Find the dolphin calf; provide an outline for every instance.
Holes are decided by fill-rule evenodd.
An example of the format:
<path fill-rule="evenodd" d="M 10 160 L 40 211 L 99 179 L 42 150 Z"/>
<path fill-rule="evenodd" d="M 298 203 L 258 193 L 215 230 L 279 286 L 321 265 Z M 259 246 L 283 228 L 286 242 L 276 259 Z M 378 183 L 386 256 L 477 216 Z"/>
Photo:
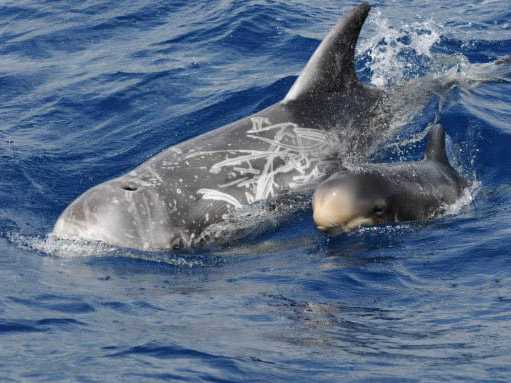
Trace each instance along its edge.
<path fill-rule="evenodd" d="M 366 2 L 356 7 L 334 26 L 318 47 L 283 100 L 248 117 L 168 148 L 124 175 L 91 188 L 69 205 L 57 220 L 52 235 L 57 238 L 101 241 L 111 245 L 148 250 L 179 248 L 225 240 L 225 232 L 213 230 L 229 215 L 259 201 L 282 199 L 294 192 L 313 187 L 339 169 L 340 160 L 349 155 L 351 162 L 364 161 L 396 128 L 391 119 L 398 115 L 399 124 L 408 122 L 392 106 L 409 102 L 417 109 L 445 85 L 435 80 L 424 86 L 407 98 L 402 95 L 410 92 L 410 87 L 403 86 L 394 94 L 364 85 L 357 79 L 354 63 L 355 48 L 361 28 L 371 8 Z M 413 109 L 412 105 L 406 105 L 405 111 Z"/>
<path fill-rule="evenodd" d="M 362 226 L 418 220 L 427 220 L 441 213 L 448 205 L 452 204 L 462 195 L 464 190 L 469 184 L 449 163 L 445 149 L 445 133 L 441 125 L 434 125 L 428 133 L 428 143 L 423 161 L 388 164 L 371 164 L 358 166 L 352 169 L 339 171 L 319 185 L 313 195 L 313 218 L 318 229 L 329 232 L 349 231 Z"/>

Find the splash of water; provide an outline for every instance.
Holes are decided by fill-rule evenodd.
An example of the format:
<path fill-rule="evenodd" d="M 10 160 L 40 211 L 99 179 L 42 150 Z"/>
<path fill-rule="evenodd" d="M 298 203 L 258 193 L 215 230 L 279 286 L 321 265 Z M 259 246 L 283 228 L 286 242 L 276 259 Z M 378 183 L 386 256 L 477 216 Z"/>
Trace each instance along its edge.
<path fill-rule="evenodd" d="M 46 238 L 24 235 L 12 232 L 7 234 L 7 239 L 20 248 L 41 253 L 45 255 L 65 258 L 88 257 L 121 257 L 163 263 L 173 266 L 186 268 L 207 266 L 207 263 L 200 258 L 183 255 L 178 255 L 166 252 L 155 252 L 149 253 L 130 249 L 118 248 L 101 242 L 93 241 L 58 239 L 50 235 Z"/>
<path fill-rule="evenodd" d="M 364 69 L 370 71 L 370 81 L 372 85 L 383 88 L 400 81 L 417 77 L 425 73 L 432 61 L 432 48 L 440 39 L 440 28 L 431 20 L 404 24 L 398 30 L 382 15 L 381 11 L 377 10 L 368 18 L 369 23 L 375 25 L 376 33 L 362 42 L 358 50 L 360 56 L 364 57 L 366 62 Z"/>
<path fill-rule="evenodd" d="M 481 182 L 477 181 L 473 181 L 470 186 L 466 187 L 463 192 L 463 193 L 456 201 L 451 204 L 444 206 L 442 212 L 441 217 L 458 215 L 459 214 L 469 207 L 472 206 L 475 199 L 481 189 Z"/>

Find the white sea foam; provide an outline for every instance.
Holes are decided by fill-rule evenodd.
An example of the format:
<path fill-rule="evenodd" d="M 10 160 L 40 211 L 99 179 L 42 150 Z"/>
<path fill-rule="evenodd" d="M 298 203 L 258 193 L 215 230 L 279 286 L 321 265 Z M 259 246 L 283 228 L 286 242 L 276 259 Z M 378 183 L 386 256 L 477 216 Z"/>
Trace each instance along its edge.
<path fill-rule="evenodd" d="M 21 249 L 31 250 L 51 256 L 66 258 L 87 257 L 118 257 L 138 259 L 147 261 L 163 263 L 178 267 L 200 267 L 205 265 L 202 260 L 185 256 L 180 256 L 167 252 L 156 252 L 150 253 L 129 249 L 117 248 L 101 242 L 63 239 L 58 239 L 50 235 L 46 238 L 42 237 L 26 235 L 11 232 L 7 234 L 8 240 Z"/>
<path fill-rule="evenodd" d="M 369 24 L 374 25 L 375 32 L 366 39 L 361 41 L 357 51 L 357 55 L 370 58 L 365 66 L 371 73 L 370 82 L 377 87 L 383 88 L 401 81 L 419 77 L 425 73 L 443 75 L 447 81 L 455 80 L 460 86 L 468 88 L 478 86 L 481 82 L 498 80 L 509 81 L 509 64 L 501 65 L 496 65 L 492 62 L 479 64 L 472 64 L 463 54 L 447 54 L 435 53 L 433 48 L 440 40 L 442 35 L 448 32 L 442 26 L 431 19 L 404 24 L 398 28 L 382 14 L 381 10 L 374 10 L 368 19 Z"/>
<path fill-rule="evenodd" d="M 369 57 L 368 68 L 372 74 L 370 80 L 373 85 L 382 88 L 405 79 L 417 77 L 423 70 L 422 65 L 431 59 L 433 45 L 440 40 L 440 29 L 432 20 L 415 22 L 402 25 L 399 29 L 395 28 L 389 20 L 382 15 L 381 11 L 375 10 L 368 19 L 369 23 L 374 24 L 377 32 L 362 42 L 358 50 L 360 55 Z"/>
<path fill-rule="evenodd" d="M 32 250 L 53 256 L 71 257 L 90 256 L 101 256 L 114 254 L 118 249 L 100 242 L 92 242 L 77 240 L 70 240 L 58 239 L 50 235 L 44 238 L 44 237 L 25 235 L 18 233 L 11 232 L 6 235 L 9 240 L 20 248 Z"/>
<path fill-rule="evenodd" d="M 478 181 L 473 181 L 469 187 L 465 188 L 462 195 L 453 203 L 444 207 L 444 212 L 443 210 L 442 216 L 447 216 L 458 215 L 468 207 L 472 205 L 478 193 L 481 189 L 481 183 Z"/>

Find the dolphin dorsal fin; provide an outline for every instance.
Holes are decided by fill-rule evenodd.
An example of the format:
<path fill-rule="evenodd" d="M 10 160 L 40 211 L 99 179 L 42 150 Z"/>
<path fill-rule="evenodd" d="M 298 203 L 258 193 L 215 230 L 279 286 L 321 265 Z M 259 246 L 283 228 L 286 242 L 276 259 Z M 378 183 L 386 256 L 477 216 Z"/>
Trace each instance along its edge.
<path fill-rule="evenodd" d="M 284 103 L 294 101 L 329 92 L 335 92 L 349 94 L 354 87 L 361 86 L 356 75 L 354 63 L 355 48 L 361 28 L 370 10 L 369 4 L 363 3 L 352 10 L 347 16 L 340 20 L 334 28 L 328 33 L 307 63 L 304 69 L 287 94 L 283 101 Z"/>
<path fill-rule="evenodd" d="M 443 128 L 438 124 L 434 124 L 430 129 L 427 135 L 427 146 L 425 155 L 425 159 L 439 162 L 449 164 L 446 152 L 445 143 L 445 132 Z"/>

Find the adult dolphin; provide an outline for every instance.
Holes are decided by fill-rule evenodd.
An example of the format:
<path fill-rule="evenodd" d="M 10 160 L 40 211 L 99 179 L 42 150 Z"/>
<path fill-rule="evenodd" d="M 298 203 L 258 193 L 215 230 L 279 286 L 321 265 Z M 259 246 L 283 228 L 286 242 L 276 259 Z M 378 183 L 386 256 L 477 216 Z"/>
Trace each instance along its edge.
<path fill-rule="evenodd" d="M 339 157 L 349 154 L 363 161 L 387 137 L 391 129 L 389 108 L 388 95 L 382 91 L 363 85 L 356 76 L 354 64 L 355 48 L 360 31 L 370 9 L 366 2 L 355 8 L 331 30 L 319 46 L 283 100 L 251 116 L 166 149 L 125 175 L 103 183 L 87 191 L 68 206 L 55 224 L 53 235 L 58 238 L 100 241 L 113 245 L 149 250 L 194 246 L 201 243 L 224 239 L 225 231 L 218 234 L 211 228 L 224 220 L 227 213 L 263 200 L 277 199 L 291 192 L 316 185 L 338 169 Z M 431 90 L 422 89 L 411 96 L 417 106 L 417 99 L 425 100 L 435 91 L 436 83 L 432 82 Z M 402 102 L 408 98 L 399 96 L 394 98 Z"/>
<path fill-rule="evenodd" d="M 449 163 L 445 148 L 445 133 L 441 125 L 434 125 L 428 133 L 428 142 L 424 160 L 415 162 L 363 165 L 337 172 L 319 185 L 313 194 L 313 218 L 319 230 L 334 233 L 353 230 L 362 226 L 418 220 L 427 220 L 443 212 L 451 204 L 461 197 L 465 189 L 469 184 Z"/>

